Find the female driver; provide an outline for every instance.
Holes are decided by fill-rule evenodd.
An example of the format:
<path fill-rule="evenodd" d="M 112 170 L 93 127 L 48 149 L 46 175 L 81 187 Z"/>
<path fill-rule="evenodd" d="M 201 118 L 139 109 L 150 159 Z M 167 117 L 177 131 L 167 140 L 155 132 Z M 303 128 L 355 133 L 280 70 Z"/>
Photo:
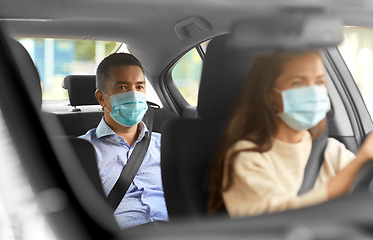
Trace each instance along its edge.
<path fill-rule="evenodd" d="M 368 147 L 373 145 L 373 135 L 367 138 L 364 144 L 356 156 L 335 139 L 329 138 L 324 157 L 324 161 L 313 189 L 298 197 L 298 192 L 302 184 L 305 167 L 311 151 L 312 139 L 322 133 L 324 129 L 326 113 L 331 109 L 326 87 L 323 62 L 318 51 L 304 51 L 295 53 L 279 53 L 258 57 L 255 61 L 250 71 L 240 100 L 229 122 L 223 138 L 222 145 L 216 157 L 212 171 L 208 209 L 211 214 L 222 208 L 223 202 L 229 214 L 233 217 L 253 215 L 303 207 L 323 202 L 341 195 L 346 192 L 360 167 L 369 159 L 373 159 L 373 149 Z"/>

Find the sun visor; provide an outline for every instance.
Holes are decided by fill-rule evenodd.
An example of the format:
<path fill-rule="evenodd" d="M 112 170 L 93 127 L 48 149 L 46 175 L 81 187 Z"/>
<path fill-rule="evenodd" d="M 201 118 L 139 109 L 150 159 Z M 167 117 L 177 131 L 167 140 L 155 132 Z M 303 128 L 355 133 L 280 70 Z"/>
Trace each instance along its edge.
<path fill-rule="evenodd" d="M 342 29 L 343 25 L 341 20 L 333 17 L 319 15 L 299 16 L 285 16 L 280 16 L 256 18 L 252 18 L 246 21 L 239 22 L 233 25 L 228 43 L 229 47 L 240 49 L 282 49 L 287 50 L 305 48 L 315 48 L 335 46 L 343 41 L 343 34 Z"/>

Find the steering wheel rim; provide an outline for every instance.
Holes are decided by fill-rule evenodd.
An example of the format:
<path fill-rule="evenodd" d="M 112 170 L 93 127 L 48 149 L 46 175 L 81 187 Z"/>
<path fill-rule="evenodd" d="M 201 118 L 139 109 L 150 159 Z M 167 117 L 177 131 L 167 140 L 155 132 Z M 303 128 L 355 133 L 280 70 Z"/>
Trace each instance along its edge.
<path fill-rule="evenodd" d="M 365 163 L 362 166 L 356 175 L 352 183 L 351 188 L 351 193 L 357 193 L 355 192 L 365 191 L 369 189 L 370 189 L 373 179 L 373 160 L 370 160 Z"/>

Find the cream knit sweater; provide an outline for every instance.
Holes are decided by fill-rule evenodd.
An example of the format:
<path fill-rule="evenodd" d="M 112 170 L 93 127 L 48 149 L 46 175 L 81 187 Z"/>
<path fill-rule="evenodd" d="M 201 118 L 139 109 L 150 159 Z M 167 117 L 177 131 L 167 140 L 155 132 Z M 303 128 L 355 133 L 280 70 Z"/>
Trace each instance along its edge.
<path fill-rule="evenodd" d="M 227 191 L 223 192 L 223 199 L 226 206 L 227 210 L 231 217 L 240 217 L 293 209 L 321 203 L 328 200 L 327 183 L 342 169 L 351 161 L 355 158 L 354 154 L 345 148 L 343 144 L 330 137 L 325 152 L 324 162 L 320 169 L 314 188 L 308 192 L 300 196 L 297 195 L 303 180 L 304 170 L 310 154 L 312 144 L 312 140 L 310 135 L 307 131 L 301 142 L 293 144 L 287 143 L 277 140 L 273 144 L 272 149 L 264 153 L 241 151 L 234 160 L 233 171 L 233 182 L 231 187 Z M 250 141 L 240 140 L 227 151 L 226 159 L 229 159 L 232 153 L 237 150 L 251 148 L 256 145 Z M 227 177 L 225 172 L 223 182 L 226 183 Z"/>

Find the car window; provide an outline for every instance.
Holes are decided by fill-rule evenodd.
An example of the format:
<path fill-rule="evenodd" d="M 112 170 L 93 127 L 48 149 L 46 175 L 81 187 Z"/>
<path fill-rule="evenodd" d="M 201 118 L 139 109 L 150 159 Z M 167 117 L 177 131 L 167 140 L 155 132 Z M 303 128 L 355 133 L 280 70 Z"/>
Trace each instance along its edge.
<path fill-rule="evenodd" d="M 178 62 L 174 67 L 172 71 L 172 78 L 176 86 L 186 101 L 192 106 L 197 106 L 198 100 L 198 93 L 203 61 L 204 56 L 209 40 L 203 43 L 198 45 L 185 54 Z"/>
<path fill-rule="evenodd" d="M 90 40 L 57 39 L 49 38 L 18 38 L 17 40 L 26 48 L 35 64 L 40 76 L 42 87 L 43 105 L 43 109 L 49 109 L 53 110 L 54 106 L 50 107 L 46 107 L 48 101 L 68 100 L 68 91 L 62 88 L 62 80 L 68 75 L 95 75 L 97 67 L 101 60 L 112 53 L 117 52 L 125 52 L 129 53 L 126 44 L 115 42 L 110 42 Z M 149 82 L 147 85 L 147 100 L 161 105 L 160 100 Z"/>
<path fill-rule="evenodd" d="M 108 42 L 89 40 L 56 39 L 50 38 L 19 38 L 18 41 L 26 48 L 34 62 L 39 73 L 42 84 L 43 94 L 43 100 L 67 100 L 68 96 L 67 91 L 61 87 L 62 82 L 65 76 L 72 74 L 94 74 L 98 64 L 103 58 L 112 53 L 117 51 L 121 44 L 116 42 Z"/>
<path fill-rule="evenodd" d="M 338 46 L 340 52 L 354 79 L 358 87 L 365 102 L 367 108 L 372 118 L 373 115 L 373 83 L 372 79 L 373 73 L 373 63 L 372 59 L 373 43 L 373 29 L 366 28 L 360 27 L 344 27 L 344 39 L 343 43 Z"/>

